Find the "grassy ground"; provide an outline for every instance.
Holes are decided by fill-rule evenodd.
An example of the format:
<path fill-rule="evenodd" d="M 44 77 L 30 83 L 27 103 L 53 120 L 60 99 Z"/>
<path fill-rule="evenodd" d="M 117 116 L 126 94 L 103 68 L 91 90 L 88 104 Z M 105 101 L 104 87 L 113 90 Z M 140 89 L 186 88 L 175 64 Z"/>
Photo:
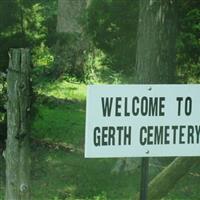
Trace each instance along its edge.
<path fill-rule="evenodd" d="M 32 169 L 31 173 L 32 189 L 32 200 L 121 200 L 127 200 L 132 199 L 139 187 L 139 170 L 129 174 L 122 172 L 118 174 L 112 174 L 111 171 L 117 159 L 85 159 L 82 152 L 75 150 L 78 148 L 83 150 L 84 142 L 85 110 L 85 103 L 86 85 L 79 83 L 71 83 L 63 79 L 51 83 L 45 84 L 37 89 L 42 98 L 48 97 L 44 102 L 39 100 L 36 104 L 38 113 L 32 127 L 32 133 L 33 137 L 50 141 L 64 143 L 74 147 L 74 151 L 67 151 L 36 144 L 32 142 Z M 200 188 L 199 184 L 200 178 L 199 171 L 199 167 L 196 167 L 185 177 L 180 181 L 174 189 L 164 200 L 200 200 Z M 5 185 L 5 163 L 2 157 L 0 157 L 0 200 L 3 200 Z M 150 167 L 151 177 L 158 172 L 154 167 Z"/>
<path fill-rule="evenodd" d="M 36 147 L 33 157 L 34 162 L 33 165 L 32 182 L 33 180 L 33 199 L 52 199 L 56 200 L 57 199 L 61 200 L 65 199 L 76 200 L 80 199 L 89 200 L 99 200 L 114 199 L 118 200 L 125 199 L 131 199 L 131 197 L 137 189 L 135 186 L 138 179 L 138 175 L 125 175 L 121 174 L 117 175 L 112 175 L 110 172 L 115 162 L 115 159 L 84 159 L 82 155 L 74 152 L 67 153 L 62 151 L 52 150 L 45 149 L 40 147 Z"/>

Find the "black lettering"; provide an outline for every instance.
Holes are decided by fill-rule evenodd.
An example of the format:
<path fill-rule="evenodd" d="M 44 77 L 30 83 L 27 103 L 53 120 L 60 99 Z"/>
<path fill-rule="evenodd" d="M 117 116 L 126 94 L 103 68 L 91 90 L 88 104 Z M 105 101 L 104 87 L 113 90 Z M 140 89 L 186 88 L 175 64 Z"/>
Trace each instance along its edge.
<path fill-rule="evenodd" d="M 148 112 L 148 98 L 146 97 L 142 97 L 141 100 L 141 114 L 144 116 L 146 116 Z"/>
<path fill-rule="evenodd" d="M 108 145 L 116 145 L 115 144 L 115 128 L 111 126 L 110 128 L 109 126 L 108 137 Z M 113 144 L 111 144 L 111 143 L 112 143 Z"/>
<path fill-rule="evenodd" d="M 154 98 L 154 100 L 151 96 L 149 99 L 149 116 L 157 116 L 157 114 L 158 108 L 157 110 L 158 106 L 158 98 Z"/>
<path fill-rule="evenodd" d="M 139 103 L 139 98 L 138 97 L 134 97 L 132 100 L 132 112 L 134 116 L 137 116 L 139 113 L 139 108 L 136 108 L 136 103 Z"/>
<path fill-rule="evenodd" d="M 170 143 L 169 138 L 169 134 L 168 129 L 169 131 L 169 126 L 165 126 L 165 137 L 164 144 L 169 144 Z"/>
<path fill-rule="evenodd" d="M 182 115 L 181 114 L 181 101 L 184 99 L 181 97 L 177 97 L 176 99 L 178 102 L 178 116 Z"/>
<path fill-rule="evenodd" d="M 124 145 L 128 144 L 129 146 L 131 143 L 131 126 L 127 127 L 124 127 Z M 128 127 L 128 131 L 127 129 Z"/>
<path fill-rule="evenodd" d="M 195 126 L 196 133 L 197 135 L 196 134 L 197 138 L 196 143 L 199 144 L 200 140 L 200 126 Z"/>
<path fill-rule="evenodd" d="M 164 116 L 165 114 L 164 110 L 163 110 L 165 106 L 164 101 L 165 103 L 165 97 L 160 97 L 159 100 L 160 101 L 159 104 L 159 116 Z"/>
<path fill-rule="evenodd" d="M 153 129 L 153 126 L 148 126 L 148 130 L 147 139 L 147 143 L 148 145 L 152 145 L 153 143 L 153 141 L 151 140 L 153 136 L 153 131 L 152 133 Z"/>
<path fill-rule="evenodd" d="M 191 115 L 192 109 L 192 101 L 191 97 L 186 97 L 185 102 L 185 113 L 187 116 Z"/>
<path fill-rule="evenodd" d="M 125 100 L 124 105 L 125 103 L 124 108 L 124 115 L 126 116 L 130 116 L 130 112 L 128 112 L 128 98 L 126 97 L 125 96 Z"/>
<path fill-rule="evenodd" d="M 120 97 L 116 97 L 116 105 L 115 116 L 121 116 L 121 112 L 119 111 L 121 108 L 121 102 L 122 98 Z"/>
<path fill-rule="evenodd" d="M 190 144 L 192 144 L 190 143 L 194 144 L 194 127 L 189 125 L 188 128 L 188 138 L 187 143 Z"/>
<path fill-rule="evenodd" d="M 95 127 L 94 130 L 94 139 L 93 137 L 94 141 L 93 141 L 95 146 L 100 146 L 101 142 L 101 138 L 100 135 L 98 135 L 100 132 L 100 128 L 99 127 Z"/>
<path fill-rule="evenodd" d="M 118 144 L 121 145 L 121 140 L 123 127 L 122 126 L 118 126 L 117 128 L 118 132 Z"/>
<path fill-rule="evenodd" d="M 178 132 L 176 132 L 178 128 L 178 126 L 172 126 L 173 134 L 173 144 L 176 144 L 176 133 Z"/>
<path fill-rule="evenodd" d="M 102 146 L 106 146 L 108 142 L 107 141 L 106 139 L 108 138 L 108 134 L 105 132 L 108 131 L 108 127 L 102 127 Z"/>
<path fill-rule="evenodd" d="M 147 139 L 145 138 L 144 138 L 143 134 L 147 133 L 147 128 L 145 127 L 141 127 L 140 132 L 140 143 L 141 145 L 145 145 L 147 143 Z"/>
<path fill-rule="evenodd" d="M 159 126 L 155 126 L 155 133 L 154 140 L 154 144 L 163 144 L 163 126 L 157 127 Z"/>
<path fill-rule="evenodd" d="M 112 105 L 113 101 L 113 97 L 108 98 L 110 97 L 108 97 L 104 98 L 106 97 L 102 97 L 101 100 L 102 104 L 102 108 L 103 116 L 106 117 L 106 116 L 110 117 L 111 115 Z"/>
<path fill-rule="evenodd" d="M 184 134 L 183 129 L 187 127 L 182 125 L 179 127 L 179 144 L 185 144 L 185 141 L 183 140 Z"/>

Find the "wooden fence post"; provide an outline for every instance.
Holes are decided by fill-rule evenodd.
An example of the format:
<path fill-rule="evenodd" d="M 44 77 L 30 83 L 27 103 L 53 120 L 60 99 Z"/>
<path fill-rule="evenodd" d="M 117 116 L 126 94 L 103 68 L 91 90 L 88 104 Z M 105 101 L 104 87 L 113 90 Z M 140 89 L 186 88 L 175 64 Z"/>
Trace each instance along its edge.
<path fill-rule="evenodd" d="M 29 142 L 29 124 L 30 102 L 30 53 L 28 49 L 11 49 L 9 53 L 9 63 L 7 79 L 8 89 L 7 119 L 7 138 L 5 158 L 6 160 L 6 191 L 5 200 L 26 200 L 30 199 L 30 187 L 29 183 L 30 169 Z"/>

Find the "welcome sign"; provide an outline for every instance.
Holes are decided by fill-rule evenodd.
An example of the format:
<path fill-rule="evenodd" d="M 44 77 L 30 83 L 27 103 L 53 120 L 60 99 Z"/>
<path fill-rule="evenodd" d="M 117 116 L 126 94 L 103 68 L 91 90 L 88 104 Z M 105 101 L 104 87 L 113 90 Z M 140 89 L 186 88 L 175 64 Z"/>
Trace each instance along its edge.
<path fill-rule="evenodd" d="M 85 149 L 85 157 L 143 157 L 176 156 L 200 156 L 200 85 L 92 85 L 88 87 L 87 95 L 86 118 Z"/>

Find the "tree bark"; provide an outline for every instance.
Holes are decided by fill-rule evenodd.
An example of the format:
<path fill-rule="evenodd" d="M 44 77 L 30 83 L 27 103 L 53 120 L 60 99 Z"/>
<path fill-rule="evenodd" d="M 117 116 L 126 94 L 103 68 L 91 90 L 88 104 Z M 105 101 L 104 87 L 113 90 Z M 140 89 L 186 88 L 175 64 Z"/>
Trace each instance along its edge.
<path fill-rule="evenodd" d="M 175 55 L 176 27 L 176 16 L 174 8 L 174 0 L 171 1 L 167 0 L 139 0 L 139 11 L 137 40 L 136 61 L 136 68 L 134 82 L 140 84 L 164 84 L 175 83 Z M 113 170 L 119 171 L 124 162 L 127 162 L 126 167 L 127 171 L 131 171 L 135 162 L 136 158 L 132 159 L 128 158 L 129 161 L 125 161 L 128 159 L 120 159 L 117 163 L 119 167 Z"/>
<path fill-rule="evenodd" d="M 81 33 L 82 31 L 82 27 L 80 22 L 80 18 L 83 11 L 86 7 L 86 1 L 84 0 L 58 0 L 58 6 L 57 25 L 57 32 L 60 33 Z"/>
<path fill-rule="evenodd" d="M 175 1 L 173 0 L 166 1 L 162 0 L 140 0 L 140 7 L 138 29 L 137 51 L 136 56 L 136 71 L 135 82 L 141 84 L 170 84 L 176 82 L 175 71 L 175 56 L 176 28 L 176 20 Z M 197 158 L 176 158 L 172 163 L 152 180 L 148 186 L 148 200 L 155 200 L 160 199 L 170 191 L 174 186 L 180 178 L 186 174 L 193 164 L 197 162 Z M 139 195 L 138 193 L 134 199 L 135 200 L 139 199 Z"/>
<path fill-rule="evenodd" d="M 7 140 L 5 157 L 6 161 L 6 193 L 5 200 L 26 200 L 30 199 L 30 187 L 29 182 L 30 168 L 29 145 L 29 123 L 30 101 L 30 54 L 28 49 L 12 49 L 9 54 L 10 58 L 9 63 L 7 80 L 8 88 L 7 120 Z"/>
<path fill-rule="evenodd" d="M 141 0 L 140 3 L 139 19 L 138 26 L 137 44 L 136 59 L 136 82 L 144 84 L 151 83 L 163 83 L 167 84 L 175 82 L 175 52 L 176 30 L 176 19 L 174 1 L 172 0 L 168 1 L 158 0 Z"/>
<path fill-rule="evenodd" d="M 58 6 L 57 29 L 58 37 L 55 49 L 55 62 L 54 75 L 57 76 L 64 74 L 62 73 L 67 73 L 71 75 L 77 76 L 78 78 L 82 78 L 84 74 L 84 58 L 85 52 L 88 48 L 88 39 L 85 32 L 83 27 L 84 21 L 82 17 L 84 13 L 87 6 L 86 0 L 58 0 Z"/>

